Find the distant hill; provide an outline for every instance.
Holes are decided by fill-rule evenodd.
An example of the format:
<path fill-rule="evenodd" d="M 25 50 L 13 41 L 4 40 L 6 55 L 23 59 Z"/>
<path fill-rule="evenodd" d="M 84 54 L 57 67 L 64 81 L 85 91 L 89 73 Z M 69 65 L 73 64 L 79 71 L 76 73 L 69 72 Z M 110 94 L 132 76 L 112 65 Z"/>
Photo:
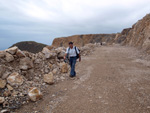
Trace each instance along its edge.
<path fill-rule="evenodd" d="M 24 42 L 19 42 L 11 46 L 12 47 L 13 46 L 17 46 L 20 50 L 25 51 L 32 52 L 33 53 L 37 53 L 41 51 L 42 51 L 43 47 L 47 46 L 47 45 L 40 43 L 39 43 L 32 41 L 22 41 Z"/>

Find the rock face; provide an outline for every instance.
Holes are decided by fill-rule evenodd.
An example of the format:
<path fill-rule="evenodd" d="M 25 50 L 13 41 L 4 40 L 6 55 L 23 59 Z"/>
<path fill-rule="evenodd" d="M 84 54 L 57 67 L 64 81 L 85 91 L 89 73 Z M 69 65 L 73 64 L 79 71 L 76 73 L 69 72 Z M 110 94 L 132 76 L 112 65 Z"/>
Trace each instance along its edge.
<path fill-rule="evenodd" d="M 61 46 L 67 47 L 69 42 L 71 41 L 74 42 L 75 45 L 79 47 L 81 47 L 89 43 L 97 43 L 106 42 L 111 44 L 112 42 L 113 44 L 114 39 L 116 35 L 117 34 L 90 34 L 88 35 L 76 35 L 68 37 L 56 38 L 54 40 L 52 44 L 54 47 L 63 47 Z"/>
<path fill-rule="evenodd" d="M 44 77 L 44 82 L 45 82 L 51 85 L 52 84 L 54 84 L 54 77 L 52 72 L 48 73 L 50 74 L 45 74 Z"/>
<path fill-rule="evenodd" d="M 150 31 L 149 33 L 150 29 L 150 14 L 147 14 L 144 18 L 140 20 L 132 26 L 132 28 L 125 29 L 120 33 L 117 34 L 114 41 L 116 43 L 121 43 L 123 45 L 128 45 L 136 47 L 142 49 L 148 53 L 150 54 Z"/>
<path fill-rule="evenodd" d="M 20 73 L 15 72 L 11 74 L 7 79 L 7 81 L 11 86 L 22 85 L 23 81 L 23 77 L 20 75 L 18 74 Z"/>
<path fill-rule="evenodd" d="M 129 32 L 127 36 L 125 42 L 124 40 L 124 44 L 125 44 L 141 48 L 148 52 L 149 54 L 150 52 L 150 14 L 147 14 L 144 18 L 140 20 L 135 24 L 132 26 L 132 28 Z"/>
<path fill-rule="evenodd" d="M 131 29 L 132 28 L 125 28 L 127 29 L 122 29 L 124 30 L 120 33 L 117 33 L 115 39 L 114 38 L 114 43 L 118 43 L 121 44 L 125 41 L 128 34 Z"/>
<path fill-rule="evenodd" d="M 150 53 L 150 20 L 150 14 L 147 14 L 144 18 L 140 20 L 131 27 L 133 28 L 128 28 L 123 30 L 121 33 L 113 34 L 98 34 L 80 35 L 68 36 L 70 37 L 55 38 L 52 44 L 53 46 L 58 47 L 62 47 L 62 46 L 66 47 L 68 46 L 68 42 L 73 41 L 75 46 L 81 47 L 85 45 L 85 44 L 92 43 L 100 43 L 104 44 L 105 43 L 107 45 L 115 43 L 124 45 L 128 45 L 136 47 L 142 49 L 148 53 L 149 55 Z"/>
<path fill-rule="evenodd" d="M 34 87 L 33 87 L 29 89 L 28 94 L 28 95 L 31 100 L 32 101 L 36 101 L 42 98 L 42 94 L 40 90 L 38 88 Z"/>

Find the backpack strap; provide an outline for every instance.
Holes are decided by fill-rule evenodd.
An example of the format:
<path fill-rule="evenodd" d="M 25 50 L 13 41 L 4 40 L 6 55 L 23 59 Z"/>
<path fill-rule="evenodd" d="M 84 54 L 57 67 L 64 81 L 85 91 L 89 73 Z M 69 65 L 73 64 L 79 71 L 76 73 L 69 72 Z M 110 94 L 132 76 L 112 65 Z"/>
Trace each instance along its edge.
<path fill-rule="evenodd" d="M 77 54 L 77 49 L 75 45 L 76 56 Z"/>
<path fill-rule="evenodd" d="M 67 58 L 69 59 L 69 54 L 70 48 L 68 48 Z"/>
<path fill-rule="evenodd" d="M 70 47 L 68 49 L 68 53 L 67 53 L 69 56 Z"/>
<path fill-rule="evenodd" d="M 68 54 L 69 54 L 70 48 L 69 46 L 68 50 Z"/>

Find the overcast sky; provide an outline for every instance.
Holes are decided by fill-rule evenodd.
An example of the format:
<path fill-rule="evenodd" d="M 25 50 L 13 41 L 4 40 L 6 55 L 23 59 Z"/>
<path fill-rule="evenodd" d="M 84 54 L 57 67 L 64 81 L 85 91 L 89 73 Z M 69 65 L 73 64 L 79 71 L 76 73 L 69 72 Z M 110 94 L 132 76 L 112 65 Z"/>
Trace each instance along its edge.
<path fill-rule="evenodd" d="M 58 37 L 67 36 L 78 34 L 84 34 L 107 33 L 114 33 L 121 32 L 122 29 L 130 27 L 140 19 L 147 14 L 150 13 L 150 0 L 0 0 L 0 50 L 6 49 L 13 44 L 17 42 L 24 41 L 34 41 L 39 42 L 50 45 L 54 38 Z"/>

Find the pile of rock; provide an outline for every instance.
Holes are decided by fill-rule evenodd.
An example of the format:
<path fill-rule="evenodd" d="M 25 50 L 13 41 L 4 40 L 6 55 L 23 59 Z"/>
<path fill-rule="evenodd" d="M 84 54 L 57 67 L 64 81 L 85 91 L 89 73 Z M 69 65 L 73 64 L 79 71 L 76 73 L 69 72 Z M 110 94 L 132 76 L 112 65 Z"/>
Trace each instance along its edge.
<path fill-rule="evenodd" d="M 86 44 L 85 46 L 79 48 L 81 53 L 81 56 L 86 56 L 90 54 L 94 51 L 95 47 L 97 47 L 101 46 L 101 43 L 94 43 L 96 44 L 88 43 L 90 44 Z"/>
<path fill-rule="evenodd" d="M 55 48 L 53 47 L 44 47 L 42 51 L 38 53 L 34 54 L 26 51 L 20 51 L 17 47 L 13 47 L 0 52 L 0 111 L 5 109 L 9 110 L 16 109 L 25 104 L 31 101 L 36 101 L 42 98 L 42 96 L 46 90 L 48 86 L 53 84 L 61 80 L 63 81 L 68 75 L 69 66 L 68 64 L 64 62 L 63 58 L 65 53 L 66 48 L 62 47 Z M 86 55 L 92 51 L 95 46 L 96 45 L 90 45 L 90 44 L 86 46 L 79 49 L 81 49 L 81 54 L 82 54 Z"/>

